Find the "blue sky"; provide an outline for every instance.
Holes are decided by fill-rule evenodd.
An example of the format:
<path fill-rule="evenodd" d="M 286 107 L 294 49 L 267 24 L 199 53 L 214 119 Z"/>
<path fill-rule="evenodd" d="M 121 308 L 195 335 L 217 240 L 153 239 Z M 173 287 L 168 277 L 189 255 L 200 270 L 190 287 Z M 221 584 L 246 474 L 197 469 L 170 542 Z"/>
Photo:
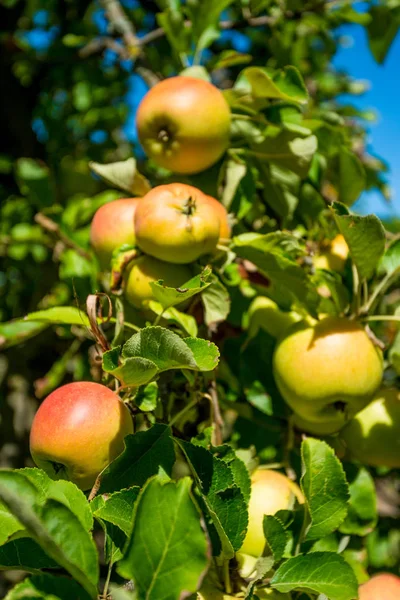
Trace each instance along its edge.
<path fill-rule="evenodd" d="M 387 204 L 378 193 L 372 192 L 364 194 L 352 208 L 364 213 L 371 212 L 375 213 L 382 217 L 400 216 L 400 114 L 399 106 L 400 84 L 400 34 L 395 40 L 383 65 L 378 65 L 369 51 L 365 29 L 357 24 L 342 28 L 343 34 L 350 37 L 352 41 L 349 47 L 342 47 L 335 58 L 334 65 L 347 71 L 356 79 L 368 80 L 371 88 L 363 95 L 351 100 L 356 105 L 363 108 L 374 108 L 377 114 L 377 121 L 370 126 L 369 142 L 374 151 L 388 162 L 390 167 L 389 180 L 393 193 L 393 199 L 391 204 Z"/>

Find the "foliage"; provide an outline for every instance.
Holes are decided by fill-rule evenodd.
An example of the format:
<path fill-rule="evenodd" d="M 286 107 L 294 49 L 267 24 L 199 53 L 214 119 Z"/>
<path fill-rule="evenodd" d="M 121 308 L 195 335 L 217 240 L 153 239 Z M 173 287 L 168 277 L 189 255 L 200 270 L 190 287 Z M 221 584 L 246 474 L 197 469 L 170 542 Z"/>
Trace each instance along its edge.
<path fill-rule="evenodd" d="M 400 268 L 398 224 L 382 224 L 375 215 L 355 216 L 350 207 L 365 190 L 376 189 L 387 199 L 386 163 L 366 150 L 370 115 L 340 98 L 361 94 L 365 86 L 331 67 L 341 41 L 340 27 L 347 22 L 364 26 L 374 58 L 383 63 L 400 23 L 399 3 L 392 0 L 368 1 L 364 13 L 354 9 L 352 0 L 244 0 L 72 1 L 66 2 L 4 0 L 0 7 L 0 42 L 4 119 L 0 165 L 3 178 L 0 187 L 0 347 L 1 416 L 0 431 L 0 568 L 7 572 L 0 589 L 11 600 L 27 597 L 52 599 L 109 597 L 126 599 L 195 598 L 203 580 L 240 597 L 253 598 L 271 588 L 300 600 L 353 600 L 368 570 L 399 570 L 400 530 L 392 526 L 399 509 L 381 499 L 399 483 L 397 471 L 370 469 L 344 458 L 338 436 L 316 439 L 293 429 L 292 416 L 278 391 L 271 372 L 275 339 L 263 328 L 250 335 L 248 309 L 255 297 L 268 296 L 285 312 L 293 311 L 306 318 L 322 314 L 341 315 L 364 322 L 374 342 L 384 347 L 386 383 L 399 385 L 399 300 L 395 285 Z M 123 247 L 114 254 L 112 282 L 101 270 L 89 242 L 90 221 L 98 208 L 118 197 L 144 195 L 152 186 L 177 180 L 190 184 L 219 199 L 233 217 L 233 240 L 207 261 L 200 259 L 183 291 L 154 282 L 151 314 L 141 314 L 124 302 L 117 275 L 133 249 Z M 135 433 L 127 438 L 125 451 L 101 473 L 90 495 L 84 495 L 71 483 L 51 480 L 31 464 L 26 439 L 38 400 L 66 381 L 91 379 L 118 386 L 134 414 Z M 212 80 L 223 91 L 232 113 L 231 144 L 223 158 L 205 172 L 178 178 L 145 158 L 137 140 L 131 118 L 143 92 L 162 78 L 179 73 Z M 249 578 L 242 576 L 235 554 L 243 543 L 248 521 L 249 473 L 258 461 L 300 480 L 306 503 L 264 519 L 266 549 Z M 341 232 L 350 250 L 343 274 L 313 267 L 313 259 Z M 31 574 L 11 588 L 15 569 Z M 381 496 L 378 515 L 376 489 Z"/>

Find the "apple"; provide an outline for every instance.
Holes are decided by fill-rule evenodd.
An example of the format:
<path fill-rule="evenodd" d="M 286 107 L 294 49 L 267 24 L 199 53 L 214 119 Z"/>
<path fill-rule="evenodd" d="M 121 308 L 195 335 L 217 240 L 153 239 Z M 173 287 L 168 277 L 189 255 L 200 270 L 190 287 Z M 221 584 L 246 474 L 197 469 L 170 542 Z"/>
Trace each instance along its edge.
<path fill-rule="evenodd" d="M 337 433 L 339 429 L 336 422 L 315 422 L 304 419 L 295 413 L 294 412 L 293 419 L 293 423 L 294 427 L 300 431 L 319 436 L 328 436 Z"/>
<path fill-rule="evenodd" d="M 257 296 L 250 305 L 248 311 L 248 334 L 250 338 L 254 337 L 258 332 L 260 328 L 267 332 L 273 337 L 278 338 L 293 324 L 302 319 L 300 315 L 293 311 L 282 311 L 279 307 L 272 299 L 264 296 Z"/>
<path fill-rule="evenodd" d="M 135 210 L 140 198 L 124 198 L 107 203 L 100 207 L 96 212 L 92 220 L 90 230 L 90 242 L 103 268 L 110 268 L 110 262 L 114 250 L 124 244 L 135 245 L 135 238 L 133 221 Z"/>
<path fill-rule="evenodd" d="M 400 596 L 400 578 L 395 575 L 388 573 L 381 573 L 371 577 L 371 579 L 359 587 L 359 600 L 399 600 Z"/>
<path fill-rule="evenodd" d="M 220 232 L 219 243 L 223 244 L 227 244 L 231 238 L 231 234 L 232 230 L 227 211 L 223 204 L 211 196 L 207 195 L 206 196 L 209 200 L 212 207 L 218 213 L 220 220 Z"/>
<path fill-rule="evenodd" d="M 139 139 L 145 151 L 158 165 L 176 173 L 191 174 L 205 170 L 219 160 L 228 147 L 229 141 L 231 116 L 229 106 L 220 90 L 207 81 L 191 77 L 177 76 L 163 80 L 150 89 L 141 102 L 137 112 L 136 121 Z"/>
<path fill-rule="evenodd" d="M 315 256 L 313 262 L 315 267 L 321 269 L 327 269 L 339 272 L 339 273 L 343 272 L 347 258 L 349 253 L 349 249 L 343 235 L 339 234 L 330 242 L 329 246 L 322 251 L 318 256 Z"/>
<path fill-rule="evenodd" d="M 293 508 L 296 498 L 300 503 L 304 503 L 304 498 L 299 486 L 284 475 L 276 471 L 269 469 L 258 468 L 253 473 L 251 479 L 251 495 L 249 505 L 249 520 L 247 532 L 243 543 L 239 553 L 257 557 L 262 555 L 265 545 L 265 539 L 263 529 L 263 519 L 264 515 L 273 515 L 280 510 L 287 510 Z"/>
<path fill-rule="evenodd" d="M 204 194 L 199 189 L 179 182 L 155 187 L 144 196 L 143 200 L 139 203 L 135 212 L 135 233 L 138 246 L 146 253 L 154 257 L 168 262 L 181 264 L 190 263 L 197 260 L 200 256 L 214 252 L 218 243 L 221 232 L 220 205 L 217 200 Z"/>
<path fill-rule="evenodd" d="M 84 491 L 92 487 L 99 473 L 124 450 L 124 437 L 133 432 L 132 418 L 128 409 L 114 392 L 103 385 L 92 382 L 75 382 L 63 386 L 52 392 L 41 404 L 33 420 L 30 436 L 30 451 L 35 464 L 54 479 L 66 479 L 71 481 Z"/>
<path fill-rule="evenodd" d="M 309 422 L 331 426 L 333 431 L 338 430 L 358 412 L 366 406 L 380 386 L 383 374 L 383 364 L 381 352 L 373 343 L 362 326 L 356 322 L 345 318 L 327 316 L 318 321 L 307 319 L 290 327 L 276 346 L 273 359 L 273 371 L 276 383 L 283 398 L 299 417 Z"/>
<path fill-rule="evenodd" d="M 393 468 L 400 468 L 400 390 L 391 388 L 380 390 L 373 401 L 369 404 L 350 421 L 341 432 L 340 437 L 344 441 L 350 456 L 369 466 L 383 466 Z"/>
<path fill-rule="evenodd" d="M 164 285 L 169 287 L 178 288 L 192 277 L 191 269 L 186 265 L 180 265 L 163 262 L 149 255 L 143 255 L 134 261 L 128 266 L 125 278 L 125 283 L 124 294 L 129 303 L 136 308 L 141 309 L 145 309 L 150 300 L 155 300 L 150 283 L 160 280 L 164 280 Z"/>

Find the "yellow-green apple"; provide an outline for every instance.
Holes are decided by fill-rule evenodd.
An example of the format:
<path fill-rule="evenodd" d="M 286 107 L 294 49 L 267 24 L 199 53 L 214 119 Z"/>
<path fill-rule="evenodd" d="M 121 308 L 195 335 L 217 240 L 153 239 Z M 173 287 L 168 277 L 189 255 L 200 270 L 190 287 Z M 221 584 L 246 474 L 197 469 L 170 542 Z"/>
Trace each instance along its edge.
<path fill-rule="evenodd" d="M 221 232 L 220 205 L 217 200 L 205 194 L 195 187 L 179 183 L 174 183 L 156 187 L 146 194 L 141 202 L 137 206 L 134 219 L 136 240 L 139 247 L 147 254 L 168 262 L 184 264 L 193 262 L 201 256 L 215 251 Z"/>
<path fill-rule="evenodd" d="M 248 311 L 248 333 L 249 337 L 254 337 L 258 332 L 260 328 L 267 332 L 273 337 L 278 338 L 293 324 L 301 320 L 302 317 L 297 313 L 293 311 L 282 311 L 279 307 L 272 299 L 264 296 L 257 296 L 250 305 Z"/>
<path fill-rule="evenodd" d="M 287 510 L 293 508 L 296 498 L 299 503 L 304 503 L 304 496 L 297 484 L 284 475 L 276 471 L 269 469 L 258 468 L 252 475 L 251 480 L 251 493 L 249 505 L 249 520 L 247 532 L 242 546 L 238 552 L 255 557 L 261 556 L 265 546 L 265 539 L 263 529 L 263 521 L 264 515 L 273 515 L 280 510 Z"/>
<path fill-rule="evenodd" d="M 371 579 L 359 587 L 359 600 L 400 600 L 400 578 L 395 575 L 388 573 L 381 573 L 371 577 Z"/>
<path fill-rule="evenodd" d="M 124 450 L 124 437 L 133 432 L 132 418 L 128 409 L 114 392 L 103 385 L 92 382 L 74 382 L 58 388 L 43 401 L 34 418 L 30 435 L 30 448 L 32 457 L 36 465 L 54 479 L 66 479 L 72 481 L 84 491 L 91 488 L 100 472 Z"/>
<path fill-rule="evenodd" d="M 100 207 L 96 212 L 92 220 L 90 231 L 90 242 L 103 268 L 110 268 L 110 263 L 113 251 L 124 244 L 134 245 L 135 241 L 134 224 L 134 215 L 137 204 L 141 198 L 126 198 L 110 202 Z"/>
<path fill-rule="evenodd" d="M 393 468 L 400 468 L 400 390 L 391 388 L 381 390 L 372 401 L 349 422 L 340 433 L 340 437 L 344 441 L 350 456 L 369 466 L 383 466 Z"/>
<path fill-rule="evenodd" d="M 338 432 L 337 422 L 319 422 L 309 421 L 299 416 L 298 414 L 294 413 L 293 416 L 293 426 L 300 431 L 319 436 L 328 436 Z"/>
<path fill-rule="evenodd" d="M 211 166 L 223 155 L 229 144 L 230 125 L 231 119 L 230 109 L 221 91 L 212 84 L 200 79 L 182 76 L 177 76 L 163 80 L 150 89 L 143 99 L 138 108 L 136 120 L 139 138 L 146 153 L 159 165 L 174 172 L 189 174 L 199 172 Z"/>
<path fill-rule="evenodd" d="M 339 272 L 343 272 L 346 261 L 349 253 L 349 249 L 343 235 L 338 234 L 319 255 L 315 256 L 313 262 L 315 267 L 321 269 L 327 269 Z"/>
<path fill-rule="evenodd" d="M 283 398 L 296 414 L 306 421 L 323 425 L 330 425 L 333 431 L 337 431 L 358 412 L 364 408 L 373 397 L 382 382 L 383 368 L 381 351 L 375 346 L 362 326 L 356 322 L 345 318 L 335 317 L 325 317 L 319 321 L 305 320 L 290 327 L 276 346 L 273 359 L 273 369 L 275 380 Z"/>
<path fill-rule="evenodd" d="M 186 265 L 173 264 L 161 261 L 149 255 L 143 255 L 131 263 L 128 267 L 125 277 L 125 283 L 124 294 L 129 303 L 136 308 L 145 310 L 150 300 L 155 300 L 150 283 L 163 280 L 165 286 L 170 287 L 178 288 L 192 277 L 191 269 Z"/>
<path fill-rule="evenodd" d="M 207 195 L 205 196 L 210 199 L 211 205 L 215 211 L 219 214 L 220 222 L 220 232 L 219 243 L 223 244 L 227 244 L 231 237 L 231 232 L 232 230 L 227 211 L 223 204 L 211 196 Z"/>

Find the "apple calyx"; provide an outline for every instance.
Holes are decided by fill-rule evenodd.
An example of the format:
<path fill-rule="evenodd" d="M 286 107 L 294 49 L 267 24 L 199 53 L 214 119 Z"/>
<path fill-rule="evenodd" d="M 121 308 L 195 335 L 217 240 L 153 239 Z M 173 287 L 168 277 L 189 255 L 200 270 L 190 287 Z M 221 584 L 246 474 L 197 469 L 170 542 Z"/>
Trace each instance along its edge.
<path fill-rule="evenodd" d="M 167 128 L 165 127 L 164 127 L 158 132 L 157 139 L 161 142 L 167 144 L 171 139 L 171 135 Z"/>

